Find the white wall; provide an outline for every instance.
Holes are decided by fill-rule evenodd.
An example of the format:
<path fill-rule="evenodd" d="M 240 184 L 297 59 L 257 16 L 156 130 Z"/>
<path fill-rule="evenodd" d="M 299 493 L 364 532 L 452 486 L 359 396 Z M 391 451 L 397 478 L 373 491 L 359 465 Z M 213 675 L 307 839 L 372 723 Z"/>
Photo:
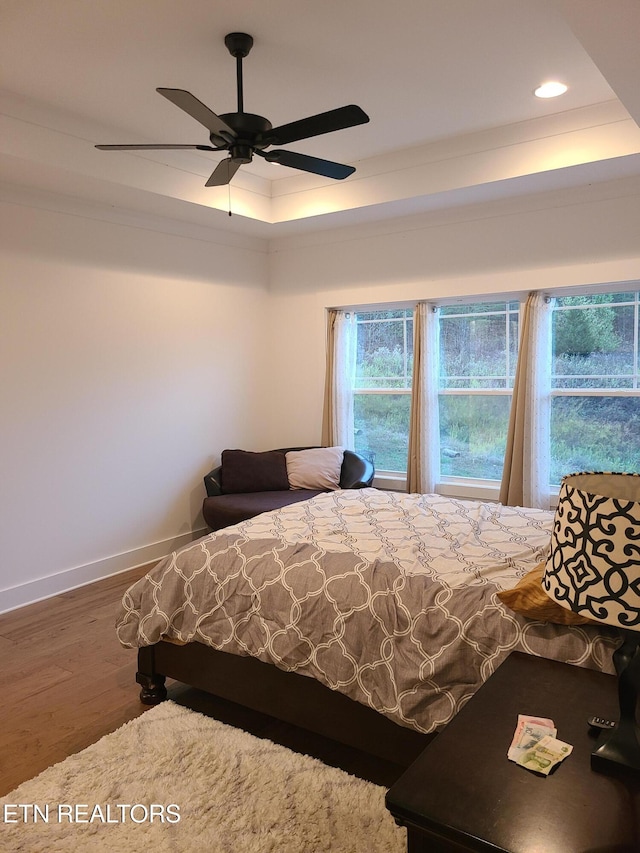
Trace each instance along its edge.
<path fill-rule="evenodd" d="M 200 240 L 7 202 L 0 205 L 0 495 L 0 611 L 160 556 L 174 543 L 205 527 L 200 511 L 204 490 L 202 479 L 225 446 L 261 447 L 264 439 L 259 412 L 268 393 L 269 372 L 265 364 L 267 279 L 264 244 L 227 246 L 224 235 Z"/>
<path fill-rule="evenodd" d="M 640 278 L 640 184 L 626 181 L 448 211 L 272 241 L 270 255 L 264 242 L 206 232 L 199 237 L 164 232 L 141 222 L 118 224 L 90 211 L 55 212 L 20 203 L 0 203 L 0 611 L 158 557 L 201 528 L 202 477 L 228 445 L 256 449 L 320 441 L 325 355 L 325 311 L 326 307 L 518 291 Z"/>
<path fill-rule="evenodd" d="M 602 282 L 640 279 L 640 182 L 627 180 L 434 213 L 400 220 L 324 232 L 273 242 L 270 262 L 272 330 L 287 346 L 276 353 L 276 374 L 279 379 L 272 422 L 273 435 L 302 436 L 319 441 L 324 377 L 325 309 L 331 307 L 516 292 Z"/>

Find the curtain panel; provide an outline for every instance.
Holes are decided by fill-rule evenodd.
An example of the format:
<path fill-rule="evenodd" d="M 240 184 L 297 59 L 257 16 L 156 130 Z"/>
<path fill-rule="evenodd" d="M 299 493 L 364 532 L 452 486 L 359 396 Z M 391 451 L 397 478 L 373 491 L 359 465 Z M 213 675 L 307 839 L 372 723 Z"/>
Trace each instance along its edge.
<path fill-rule="evenodd" d="M 354 397 L 356 362 L 357 331 L 355 313 L 334 309 L 327 311 L 326 367 L 322 430 L 322 445 L 327 446 L 341 446 L 347 449 L 354 450 Z"/>
<path fill-rule="evenodd" d="M 550 443 L 551 363 L 552 355 L 551 332 L 552 300 L 540 292 L 532 292 L 528 297 L 522 314 L 520 344 L 510 414 L 504 465 L 499 499 L 502 504 L 548 509 L 550 505 Z"/>

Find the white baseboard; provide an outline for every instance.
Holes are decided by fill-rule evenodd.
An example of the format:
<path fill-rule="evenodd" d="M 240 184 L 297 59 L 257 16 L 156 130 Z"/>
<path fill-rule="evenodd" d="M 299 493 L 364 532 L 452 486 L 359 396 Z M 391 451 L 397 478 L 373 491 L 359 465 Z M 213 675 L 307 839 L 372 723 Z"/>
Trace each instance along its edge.
<path fill-rule="evenodd" d="M 0 613 L 7 612 L 51 597 L 151 562 L 160 559 L 178 548 L 207 534 L 209 530 L 203 529 L 185 533 L 171 538 L 85 565 L 76 567 L 45 577 L 11 587 L 0 591 Z"/>

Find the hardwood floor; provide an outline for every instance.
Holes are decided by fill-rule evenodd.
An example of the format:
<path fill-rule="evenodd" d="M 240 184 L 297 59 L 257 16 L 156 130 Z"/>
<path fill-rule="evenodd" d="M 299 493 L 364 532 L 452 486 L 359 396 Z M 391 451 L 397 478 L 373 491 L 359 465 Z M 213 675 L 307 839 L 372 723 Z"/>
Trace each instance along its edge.
<path fill-rule="evenodd" d="M 140 703 L 135 681 L 136 651 L 120 647 L 114 627 L 117 606 L 124 590 L 150 568 L 140 567 L 0 616 L 0 689 L 3 724 L 0 729 L 0 797 L 46 768 L 79 751 L 148 709 Z M 222 721 L 315 757 L 375 783 L 390 786 L 402 772 L 402 767 L 378 759 L 185 686 L 168 683 L 169 698 Z"/>

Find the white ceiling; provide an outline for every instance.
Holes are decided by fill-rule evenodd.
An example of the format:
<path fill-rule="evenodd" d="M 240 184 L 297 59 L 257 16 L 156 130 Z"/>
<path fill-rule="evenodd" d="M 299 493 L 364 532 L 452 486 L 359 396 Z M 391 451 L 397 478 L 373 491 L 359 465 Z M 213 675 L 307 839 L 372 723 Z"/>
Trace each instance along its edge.
<path fill-rule="evenodd" d="M 180 0 L 1 0 L 0 13 L 0 176 L 7 189 L 17 187 L 264 236 L 322 227 L 624 176 L 640 175 L 640 61 L 636 46 L 640 28 L 639 0 L 320 0 Z M 266 116 L 274 126 L 353 102 L 371 116 L 368 124 L 286 146 L 292 150 L 356 165 L 356 174 L 340 183 L 259 161 L 242 167 L 229 188 L 203 188 L 222 154 L 177 151 L 132 153 L 95 151 L 93 144 L 127 142 L 208 143 L 206 130 L 154 91 L 157 86 L 187 89 L 218 113 L 236 111 L 235 62 L 223 44 L 229 31 L 246 31 L 254 37 L 254 48 L 244 63 L 244 109 Z M 560 78 L 571 87 L 562 98 L 542 102 L 531 94 L 540 81 Z M 228 203 L 237 215 L 227 221 Z"/>

